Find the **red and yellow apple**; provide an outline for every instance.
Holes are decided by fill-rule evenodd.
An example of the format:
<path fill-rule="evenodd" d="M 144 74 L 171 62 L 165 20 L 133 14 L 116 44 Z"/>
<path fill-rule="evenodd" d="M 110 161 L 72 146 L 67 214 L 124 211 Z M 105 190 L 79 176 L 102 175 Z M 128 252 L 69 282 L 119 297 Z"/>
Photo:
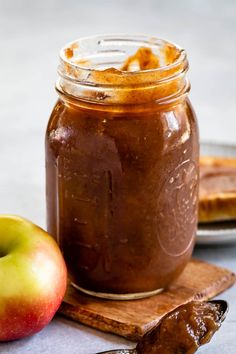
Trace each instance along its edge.
<path fill-rule="evenodd" d="M 32 223 L 20 217 L 8 215 L 0 215 L 0 341 L 6 341 L 18 339 L 31 335 L 39 331 L 50 322 L 61 303 L 65 293 L 67 282 L 67 275 L 66 266 L 58 245 L 48 233 Z"/>

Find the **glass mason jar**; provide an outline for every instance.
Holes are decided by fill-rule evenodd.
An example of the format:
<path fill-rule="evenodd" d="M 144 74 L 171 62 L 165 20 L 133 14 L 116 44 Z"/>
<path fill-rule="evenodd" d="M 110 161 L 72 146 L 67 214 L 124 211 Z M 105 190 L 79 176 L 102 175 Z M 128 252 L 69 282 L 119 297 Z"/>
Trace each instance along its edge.
<path fill-rule="evenodd" d="M 95 296 L 114 299 L 128 299 L 139 298 L 155 294 L 166 288 L 183 270 L 191 256 L 196 232 L 198 200 L 198 162 L 199 154 L 198 129 L 194 112 L 187 96 L 190 88 L 186 75 L 188 63 L 185 51 L 179 47 L 163 40 L 141 36 L 96 36 L 77 40 L 64 47 L 60 52 L 59 77 L 56 87 L 59 97 L 51 115 L 46 132 L 46 172 L 47 218 L 48 231 L 54 236 L 61 248 L 67 264 L 72 284 L 82 291 Z M 139 49 L 137 55 L 129 57 Z"/>

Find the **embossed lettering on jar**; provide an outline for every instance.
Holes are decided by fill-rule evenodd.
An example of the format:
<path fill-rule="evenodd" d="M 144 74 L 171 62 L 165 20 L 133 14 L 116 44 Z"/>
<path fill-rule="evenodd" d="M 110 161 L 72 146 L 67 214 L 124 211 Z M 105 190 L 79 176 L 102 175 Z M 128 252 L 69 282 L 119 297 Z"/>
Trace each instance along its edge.
<path fill-rule="evenodd" d="M 185 51 L 177 46 L 163 40 L 144 37 L 114 36 L 106 36 L 80 39 L 63 48 L 60 55 L 59 78 L 56 86 L 59 97 L 49 120 L 46 137 L 47 209 L 48 231 L 55 237 L 63 252 L 73 284 L 81 290 L 97 296 L 124 299 L 148 296 L 158 292 L 167 287 L 183 270 L 192 254 L 197 222 L 198 184 L 198 130 L 195 115 L 188 98 L 189 85 L 186 75 L 188 63 Z"/>

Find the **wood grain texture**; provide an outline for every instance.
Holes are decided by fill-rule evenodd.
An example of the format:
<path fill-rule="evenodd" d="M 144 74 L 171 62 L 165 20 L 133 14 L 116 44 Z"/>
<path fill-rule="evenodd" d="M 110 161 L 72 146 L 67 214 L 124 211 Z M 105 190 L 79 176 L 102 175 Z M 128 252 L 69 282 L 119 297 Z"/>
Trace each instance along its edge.
<path fill-rule="evenodd" d="M 59 309 L 59 313 L 72 319 L 100 330 L 116 334 L 135 340 L 143 336 L 143 334 L 157 324 L 163 316 L 177 307 L 192 300 L 206 300 L 211 298 L 233 285 L 236 280 L 236 276 L 233 272 L 199 260 L 194 259 L 190 261 L 182 274 L 169 289 L 159 294 L 149 298 L 139 300 L 125 301 L 104 300 L 92 297 L 81 293 L 70 286 L 69 287 L 63 303 Z"/>

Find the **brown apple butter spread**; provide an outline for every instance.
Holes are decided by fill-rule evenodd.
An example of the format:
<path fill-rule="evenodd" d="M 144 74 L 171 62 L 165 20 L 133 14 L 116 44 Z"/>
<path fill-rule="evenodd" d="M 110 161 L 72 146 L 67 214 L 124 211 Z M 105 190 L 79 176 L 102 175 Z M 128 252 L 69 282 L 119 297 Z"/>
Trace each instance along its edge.
<path fill-rule="evenodd" d="M 236 159 L 224 157 L 202 156 L 200 160 L 200 176 L 199 211 L 199 222 L 215 222 L 236 219 Z"/>
<path fill-rule="evenodd" d="M 236 193 L 236 167 L 217 165 L 211 166 L 201 166 L 200 173 L 200 198 L 202 198 L 206 195 L 218 193 Z"/>
<path fill-rule="evenodd" d="M 220 308 L 220 305 L 208 302 L 194 302 L 194 301 L 178 308 L 164 318 L 159 325 L 144 336 L 138 344 L 136 349 L 138 354 L 190 354 L 195 353 L 200 346 L 210 341 L 214 333 L 219 329 L 221 322 L 222 312 Z"/>
<path fill-rule="evenodd" d="M 197 220 L 198 172 L 198 131 L 195 115 L 187 96 L 189 88 L 186 73 L 188 65 L 185 51 L 165 41 L 152 39 L 108 36 L 83 39 L 62 49 L 57 87 L 59 99 L 54 108 L 48 126 L 46 136 L 47 208 L 48 231 L 56 238 L 63 252 L 73 283 L 85 291 L 110 294 L 139 294 L 145 296 L 166 287 L 182 272 L 192 253 Z"/>

